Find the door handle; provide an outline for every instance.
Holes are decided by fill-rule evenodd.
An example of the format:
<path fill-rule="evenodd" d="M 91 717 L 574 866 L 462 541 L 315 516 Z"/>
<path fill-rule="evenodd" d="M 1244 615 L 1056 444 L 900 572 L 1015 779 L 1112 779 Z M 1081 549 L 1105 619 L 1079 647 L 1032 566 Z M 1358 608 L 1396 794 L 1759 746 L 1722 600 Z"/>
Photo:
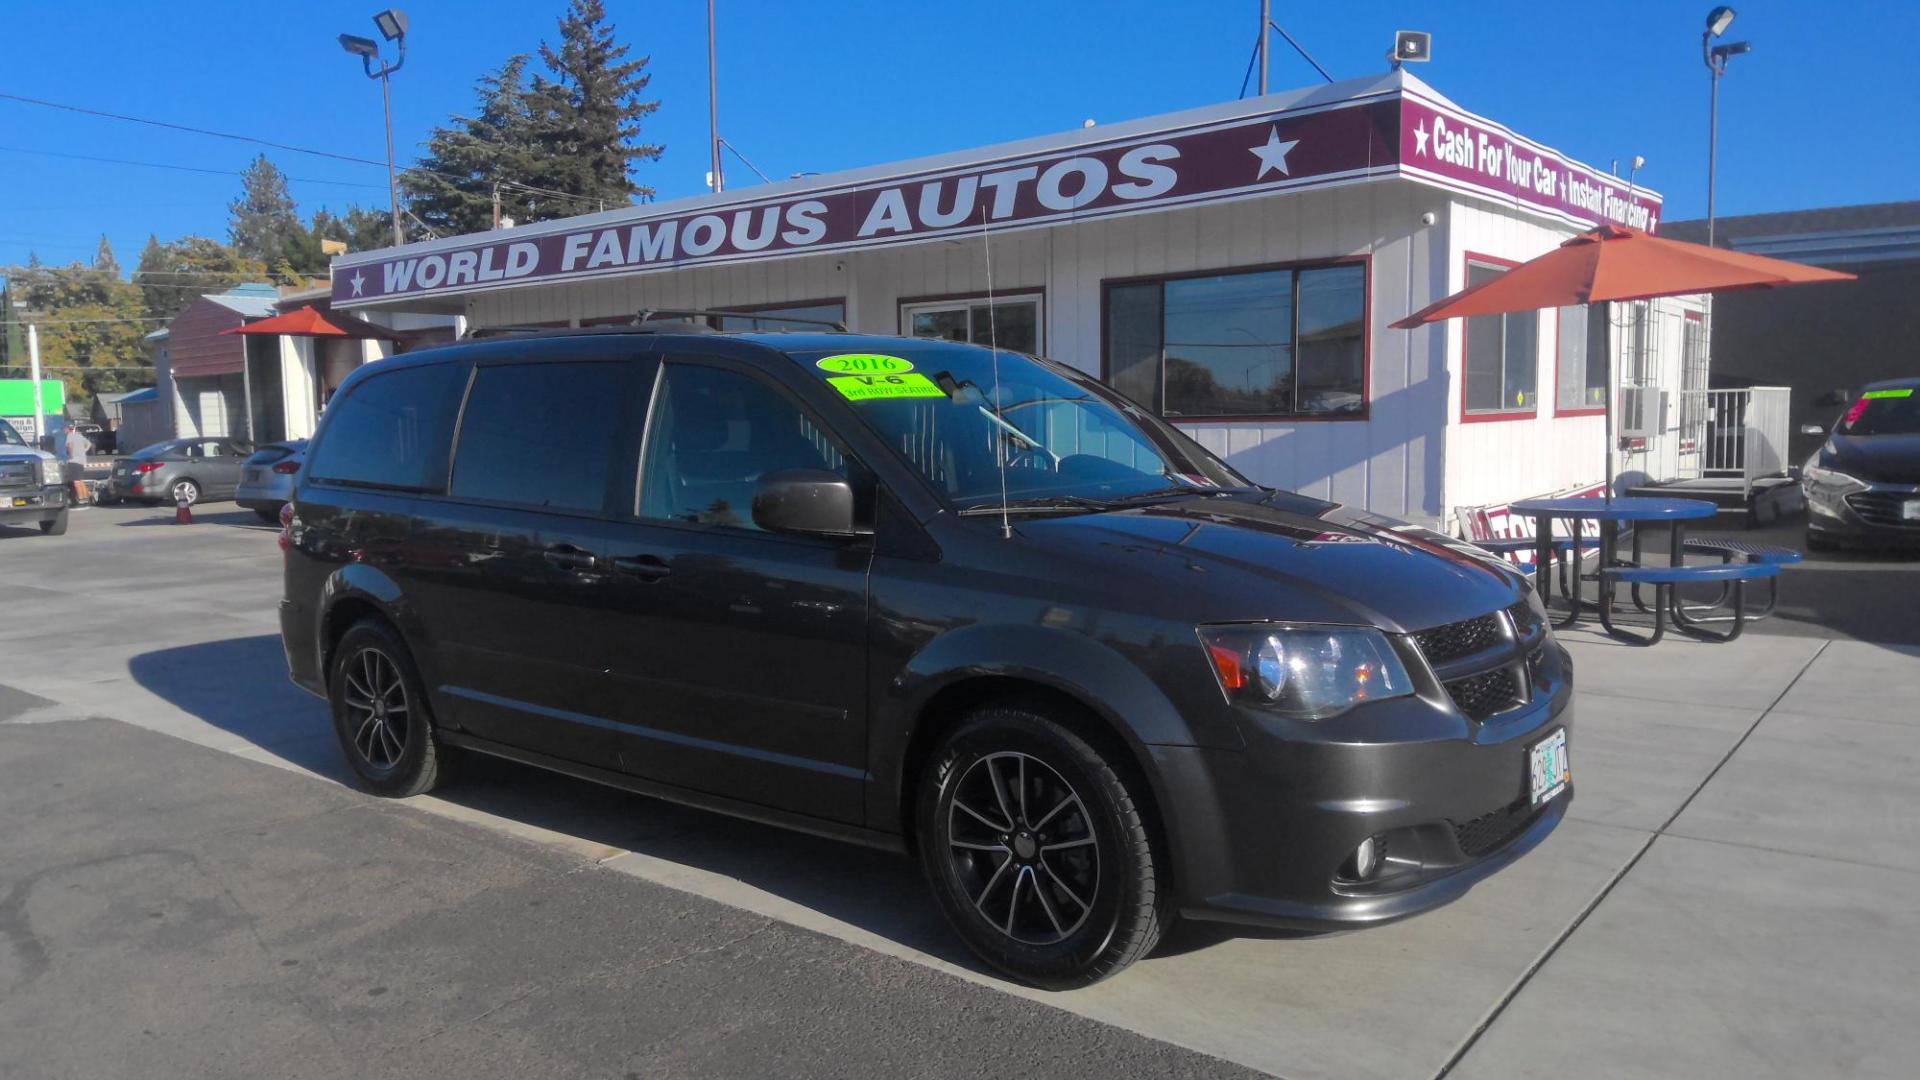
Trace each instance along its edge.
<path fill-rule="evenodd" d="M 543 553 L 544 561 L 557 568 L 575 571 L 592 570 L 597 564 L 597 559 L 593 554 L 570 544 L 561 543 L 549 546 Z"/>
<path fill-rule="evenodd" d="M 671 566 L 657 555 L 645 554 L 636 556 L 616 557 L 611 561 L 614 568 L 623 573 L 648 580 L 656 580 L 665 576 L 671 572 Z"/>

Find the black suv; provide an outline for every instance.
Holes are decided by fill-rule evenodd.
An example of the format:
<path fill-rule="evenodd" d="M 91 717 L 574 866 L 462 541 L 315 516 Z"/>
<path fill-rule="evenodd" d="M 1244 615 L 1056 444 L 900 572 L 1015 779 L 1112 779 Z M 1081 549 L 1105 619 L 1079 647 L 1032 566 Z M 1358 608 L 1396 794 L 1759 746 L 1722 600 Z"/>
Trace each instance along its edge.
<path fill-rule="evenodd" d="M 345 756 L 369 790 L 396 797 L 428 791 L 456 750 L 494 754 L 662 797 L 917 855 L 947 919 L 987 963 L 1042 987 L 1082 986 L 1146 954 L 1175 916 L 1320 930 L 1382 923 L 1448 902 L 1546 837 L 1570 804 L 1571 668 L 1524 579 L 1488 555 L 1436 533 L 1251 483 L 1182 433 L 1084 374 L 1045 360 L 953 342 L 806 332 L 720 334 L 653 325 L 498 336 L 359 368 L 328 408 L 291 501 L 281 621 L 292 679 L 328 699 Z"/>

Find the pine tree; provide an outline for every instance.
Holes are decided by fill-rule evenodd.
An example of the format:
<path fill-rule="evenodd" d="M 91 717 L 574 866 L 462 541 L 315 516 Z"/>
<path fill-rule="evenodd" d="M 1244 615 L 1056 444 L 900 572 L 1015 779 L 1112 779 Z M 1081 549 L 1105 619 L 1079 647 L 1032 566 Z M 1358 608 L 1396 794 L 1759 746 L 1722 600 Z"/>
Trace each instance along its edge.
<path fill-rule="evenodd" d="M 103 232 L 91 268 L 116 276 L 120 274 L 120 268 L 107 236 Z"/>
<path fill-rule="evenodd" d="M 543 207 L 512 185 L 525 182 L 536 167 L 537 147 L 534 115 L 525 80 L 526 55 L 520 53 L 476 83 L 476 111 L 472 117 L 456 115 L 430 135 L 418 168 L 404 173 L 400 181 L 411 213 L 442 236 L 491 229 L 494 186 L 502 184 L 503 212 L 519 221 L 543 220 L 577 211 L 562 205 Z"/>
<path fill-rule="evenodd" d="M 135 278 L 150 327 L 157 328 L 170 320 L 200 295 L 221 292 L 239 283 L 263 281 L 267 276 L 267 268 L 260 260 L 243 257 L 234 249 L 209 238 L 189 236 L 162 245 L 151 237 L 136 270 Z"/>
<path fill-rule="evenodd" d="M 559 20 L 560 45 L 557 50 L 543 41 L 539 55 L 555 79 L 535 75 L 531 90 L 538 126 L 539 166 L 531 183 L 581 197 L 584 203 L 566 211 L 579 214 L 595 207 L 583 204 L 626 205 L 636 196 L 651 198 L 653 189 L 635 184 L 630 176 L 634 163 L 658 160 L 664 147 L 640 142 L 641 121 L 659 109 L 660 102 L 643 98 L 651 77 L 645 70 L 650 57 L 626 60 L 630 47 L 616 42 L 614 26 L 608 22 L 602 0 L 571 0 L 566 14 Z"/>
<path fill-rule="evenodd" d="M 304 229 L 300 222 L 284 174 L 264 155 L 259 155 L 243 174 L 243 193 L 230 204 L 229 241 L 241 256 L 258 260 L 269 267 L 276 267 L 284 260 Z"/>

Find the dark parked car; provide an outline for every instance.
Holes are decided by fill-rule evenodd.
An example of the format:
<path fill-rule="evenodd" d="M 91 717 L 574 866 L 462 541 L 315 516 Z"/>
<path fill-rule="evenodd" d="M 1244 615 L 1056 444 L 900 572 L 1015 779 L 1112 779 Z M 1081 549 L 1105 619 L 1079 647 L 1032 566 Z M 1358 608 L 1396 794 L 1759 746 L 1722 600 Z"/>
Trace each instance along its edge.
<path fill-rule="evenodd" d="M 1867 387 L 1834 427 L 1825 445 L 1804 465 L 1802 476 L 1809 512 L 1806 541 L 1816 551 L 1843 545 L 1920 545 L 1920 378 L 1878 382 Z"/>
<path fill-rule="evenodd" d="M 191 503 L 232 498 L 241 477 L 242 462 L 252 453 L 252 445 L 244 440 L 221 437 L 171 440 L 144 448 L 133 455 L 115 461 L 103 495 L 108 502 L 125 501 L 172 504 L 182 501 Z"/>
<path fill-rule="evenodd" d="M 368 789 L 394 797 L 430 789 L 450 752 L 484 752 L 679 801 L 917 855 L 946 918 L 987 963 L 1043 987 L 1082 986 L 1146 954 L 1175 916 L 1316 930 L 1381 924 L 1452 900 L 1547 837 L 1570 803 L 1571 666 L 1523 577 L 1448 537 L 1248 481 L 1172 426 L 1069 367 L 972 345 L 839 334 L 640 331 L 514 335 L 411 354 L 358 369 L 340 390 L 313 441 L 285 529 L 284 645 L 294 682 L 328 698 L 346 759 Z"/>

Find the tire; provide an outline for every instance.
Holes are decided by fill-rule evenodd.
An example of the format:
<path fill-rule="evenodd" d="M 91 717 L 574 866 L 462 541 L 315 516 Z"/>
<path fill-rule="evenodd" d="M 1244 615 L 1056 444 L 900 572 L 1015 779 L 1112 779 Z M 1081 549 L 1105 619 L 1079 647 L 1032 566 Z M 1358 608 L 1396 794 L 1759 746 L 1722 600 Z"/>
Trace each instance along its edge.
<path fill-rule="evenodd" d="M 261 520 L 269 524 L 276 525 L 280 524 L 278 509 L 255 508 L 254 512 Z"/>
<path fill-rule="evenodd" d="M 1174 916 L 1163 855 L 1154 845 L 1154 823 L 1134 787 L 1099 750 L 1045 713 L 1015 706 L 981 708 L 967 717 L 933 751 L 917 791 L 916 839 L 923 870 L 946 918 L 967 945 L 986 963 L 1017 980 L 1048 990 L 1084 987 L 1112 975 L 1151 951 Z"/>
<path fill-rule="evenodd" d="M 176 505 L 183 500 L 179 497 L 184 493 L 186 497 L 184 501 L 190 505 L 197 504 L 200 500 L 202 493 L 200 486 L 192 479 L 184 478 L 174 481 L 169 488 L 169 500 Z"/>
<path fill-rule="evenodd" d="M 58 536 L 63 535 L 67 532 L 69 521 L 69 511 L 63 508 L 52 520 L 43 520 L 38 523 L 41 532 L 46 535 Z"/>
<path fill-rule="evenodd" d="M 387 622 L 365 618 L 348 629 L 334 649 L 328 681 L 329 700 L 337 737 L 347 761 L 364 789 L 389 798 L 405 798 L 431 791 L 441 780 L 446 750 L 439 745 L 423 685 L 405 642 Z"/>

